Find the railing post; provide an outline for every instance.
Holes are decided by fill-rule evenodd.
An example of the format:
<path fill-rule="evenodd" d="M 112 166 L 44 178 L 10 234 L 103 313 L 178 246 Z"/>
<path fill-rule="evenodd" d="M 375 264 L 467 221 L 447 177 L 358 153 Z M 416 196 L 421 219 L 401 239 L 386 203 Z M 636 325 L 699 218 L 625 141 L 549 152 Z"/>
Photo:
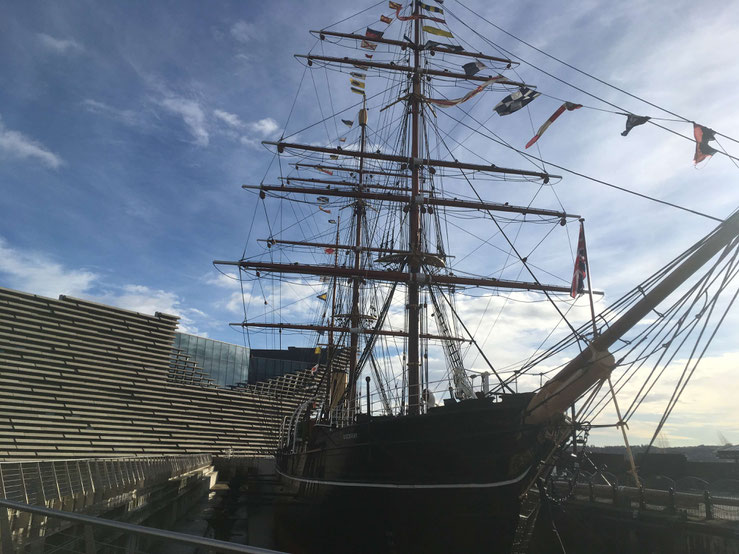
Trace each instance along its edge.
<path fill-rule="evenodd" d="M 0 506 L 0 551 L 9 553 L 14 551 L 10 522 L 10 515 L 8 510 L 5 506 Z"/>
<path fill-rule="evenodd" d="M 83 529 L 85 546 L 85 554 L 96 554 L 97 551 L 96 546 L 93 527 L 90 525 L 84 525 Z"/>
<path fill-rule="evenodd" d="M 673 515 L 676 511 L 675 498 L 675 491 L 673 487 L 670 487 L 668 491 L 669 495 L 668 501 L 668 505 L 667 509 L 669 513 L 673 513 Z"/>
<path fill-rule="evenodd" d="M 617 486 L 615 483 L 611 485 L 612 489 L 612 500 L 614 505 L 617 505 L 618 501 L 618 491 Z"/>
<path fill-rule="evenodd" d="M 708 490 L 704 490 L 705 513 L 706 520 L 710 520 L 713 519 L 713 509 L 711 496 Z"/>

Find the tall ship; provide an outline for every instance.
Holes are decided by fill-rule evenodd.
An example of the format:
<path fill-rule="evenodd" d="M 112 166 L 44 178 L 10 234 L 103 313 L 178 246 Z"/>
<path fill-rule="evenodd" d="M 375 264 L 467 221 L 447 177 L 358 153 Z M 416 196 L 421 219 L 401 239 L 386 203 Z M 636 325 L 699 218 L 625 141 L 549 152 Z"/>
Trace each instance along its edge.
<path fill-rule="evenodd" d="M 523 80 L 516 61 L 500 54 L 472 50 L 461 34 L 477 32 L 439 1 L 379 4 L 350 20 L 316 31 L 313 50 L 296 57 L 304 66 L 300 89 L 312 96 L 318 122 L 264 143 L 274 155 L 263 181 L 244 185 L 267 222 L 264 236 L 252 236 L 241 259 L 214 262 L 223 269 L 237 271 L 244 290 L 245 320 L 237 323 L 252 336 L 269 336 L 273 346 L 300 340 L 314 348 L 320 384 L 281 428 L 275 462 L 287 500 L 278 506 L 278 547 L 293 552 L 509 552 L 521 523 L 521 497 L 533 487 L 542 486 L 562 452 L 575 452 L 590 430 L 589 421 L 656 352 L 655 368 L 668 363 L 688 343 L 672 340 L 663 352 L 647 346 L 697 331 L 694 352 L 708 346 L 701 319 L 722 314 L 727 283 L 733 276 L 739 222 L 736 215 L 717 223 L 715 230 L 607 308 L 594 308 L 601 293 L 591 287 L 582 214 L 568 212 L 549 191 L 563 177 L 526 152 L 558 117 L 583 106 L 565 101 L 525 145 L 512 145 L 490 130 L 481 117 L 524 117 L 528 104 L 541 95 L 534 83 Z M 543 345 L 518 364 L 504 363 L 487 347 L 491 335 L 516 341 L 503 314 L 513 304 L 537 305 L 530 313 L 532 331 L 540 332 L 536 319 L 540 305 L 557 315 L 556 329 L 540 338 Z M 578 298 L 588 317 L 578 322 L 568 313 Z M 495 151 L 509 151 L 521 164 L 500 163 Z M 696 136 L 696 155 L 708 153 L 707 140 Z M 644 124 L 639 115 L 624 113 L 631 127 Z M 694 314 L 701 323 L 686 330 L 687 314 Z M 650 375 L 636 397 L 650 394 Z M 526 314 L 513 328 L 526 334 Z M 712 298 L 698 307 L 695 297 Z"/>

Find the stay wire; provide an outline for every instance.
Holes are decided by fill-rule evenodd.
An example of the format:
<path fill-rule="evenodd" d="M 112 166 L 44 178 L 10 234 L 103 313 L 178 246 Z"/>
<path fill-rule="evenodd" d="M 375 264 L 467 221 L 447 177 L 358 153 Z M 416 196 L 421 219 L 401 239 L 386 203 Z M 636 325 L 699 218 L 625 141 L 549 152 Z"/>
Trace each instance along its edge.
<path fill-rule="evenodd" d="M 554 60 L 563 65 L 602 84 L 664 112 L 674 116 L 685 122 L 692 122 L 694 121 L 673 112 L 607 82 L 564 61 L 542 50 L 507 31 L 465 5 L 461 0 L 457 0 L 458 4 L 470 12 L 478 18 L 484 21 L 498 30 L 516 40 L 549 58 Z M 481 35 L 447 10 L 447 12 L 480 37 Z M 739 143 L 739 141 L 727 135 L 717 132 L 715 133 L 734 142 Z M 604 100 L 593 95 L 591 96 L 612 106 L 618 107 Z M 519 57 L 524 62 L 538 70 L 543 71 L 526 61 Z M 513 54 L 503 49 L 507 54 L 511 55 Z M 576 88 L 571 84 L 561 81 L 562 82 Z"/>

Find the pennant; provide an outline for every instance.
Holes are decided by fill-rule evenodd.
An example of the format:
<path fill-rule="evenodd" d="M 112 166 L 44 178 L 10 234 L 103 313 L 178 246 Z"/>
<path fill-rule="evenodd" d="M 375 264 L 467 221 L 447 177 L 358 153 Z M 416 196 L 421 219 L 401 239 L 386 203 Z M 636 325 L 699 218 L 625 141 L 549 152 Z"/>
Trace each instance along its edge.
<path fill-rule="evenodd" d="M 354 79 L 350 79 L 350 82 L 352 86 L 363 89 L 365 88 L 365 83 Z"/>
<path fill-rule="evenodd" d="M 319 300 L 326 301 L 327 299 L 327 293 L 323 293 L 319 295 L 318 294 L 316 298 L 321 299 Z"/>
<path fill-rule="evenodd" d="M 340 139 L 339 137 L 339 142 L 343 142 L 342 143 L 346 142 L 346 137 L 341 137 Z"/>
<path fill-rule="evenodd" d="M 694 123 L 694 135 L 696 143 L 696 148 L 694 158 L 694 163 L 697 164 L 719 151 L 708 145 L 708 141 L 715 140 L 715 131 L 701 125 Z"/>
<path fill-rule="evenodd" d="M 366 40 L 362 40 L 359 47 L 369 50 L 373 51 L 376 49 L 377 45 Z"/>
<path fill-rule="evenodd" d="M 570 111 L 581 108 L 582 105 L 569 102 L 565 102 L 557 109 L 539 129 L 536 135 L 526 144 L 525 148 L 528 148 L 538 141 L 540 137 L 548 128 L 565 110 Z"/>
<path fill-rule="evenodd" d="M 319 205 L 318 207 L 320 211 L 330 214 L 332 210 L 324 208 L 322 205 Z"/>
<path fill-rule="evenodd" d="M 322 167 L 318 167 L 319 171 L 320 171 L 326 174 L 333 176 L 333 171 L 326 169 Z"/>
<path fill-rule="evenodd" d="M 504 79 L 506 77 L 499 75 L 495 77 L 492 77 L 462 97 L 455 99 L 435 99 L 423 97 L 423 101 L 442 107 L 451 107 L 465 102 L 480 92 L 489 85 L 493 83 Z"/>
<path fill-rule="evenodd" d="M 423 49 L 427 50 L 430 49 L 442 48 L 450 50 L 454 52 L 460 52 L 464 51 L 464 47 L 457 45 L 453 45 L 436 42 L 437 41 L 428 40 L 424 45 Z"/>
<path fill-rule="evenodd" d="M 444 19 L 418 14 L 414 14 L 407 16 L 403 16 L 400 14 L 401 8 L 396 8 L 396 18 L 400 21 L 423 20 L 427 20 L 436 22 L 444 24 L 446 23 Z M 412 40 L 408 42 L 413 42 Z"/>
<path fill-rule="evenodd" d="M 581 222 L 578 244 L 570 293 L 571 298 L 575 298 L 584 292 L 584 282 L 587 276 L 587 262 L 585 242 L 584 229 L 583 223 Z"/>
<path fill-rule="evenodd" d="M 440 8 L 435 6 L 431 6 L 423 3 L 419 1 L 418 4 L 421 8 L 426 10 L 432 12 L 443 14 L 444 13 L 443 9 Z"/>
<path fill-rule="evenodd" d="M 396 2 L 390 1 L 389 0 L 389 5 L 390 9 L 395 10 L 399 10 L 403 8 L 402 4 Z"/>
<path fill-rule="evenodd" d="M 352 87 L 351 86 L 351 91 L 357 94 L 363 95 L 363 96 L 365 95 L 365 91 L 358 88 Z"/>
<path fill-rule="evenodd" d="M 371 54 L 365 54 L 365 57 L 369 59 L 372 59 L 373 57 L 373 55 Z"/>
<path fill-rule="evenodd" d="M 337 221 L 333 219 L 329 219 L 328 222 L 330 224 L 336 224 L 337 222 Z"/>
<path fill-rule="evenodd" d="M 320 365 L 316 364 L 315 365 L 311 367 L 310 372 L 311 370 L 311 374 L 315 374 L 317 371 L 319 366 Z"/>
<path fill-rule="evenodd" d="M 512 93 L 499 102 L 493 109 L 501 116 L 509 115 L 523 108 L 541 94 L 526 87 L 523 87 L 513 93 Z"/>
<path fill-rule="evenodd" d="M 331 248 L 325 248 L 324 251 L 327 254 L 333 254 L 335 253 L 335 249 Z"/>
<path fill-rule="evenodd" d="M 339 156 L 335 154 L 332 154 L 328 157 L 333 160 L 338 160 L 339 158 Z"/>
<path fill-rule="evenodd" d="M 327 203 L 331 200 L 328 197 L 324 196 L 318 196 L 315 200 L 319 203 Z"/>
<path fill-rule="evenodd" d="M 426 32 L 434 35 L 446 37 L 451 38 L 455 38 L 451 32 L 441 29 L 435 27 L 427 26 L 423 26 L 422 29 Z"/>
<path fill-rule="evenodd" d="M 388 25 L 392 23 L 393 19 L 390 17 L 383 15 L 380 16 L 380 21 Z"/>
<path fill-rule="evenodd" d="M 367 66 L 359 64 L 351 64 L 355 67 L 362 70 L 366 71 L 368 68 Z"/>
<path fill-rule="evenodd" d="M 367 26 L 365 36 L 369 39 L 380 39 L 382 38 L 384 33 L 379 31 L 374 30 Z"/>
<path fill-rule="evenodd" d="M 314 350 L 314 354 L 319 355 L 320 355 L 321 351 L 321 347 L 320 346 L 316 346 Z"/>
<path fill-rule="evenodd" d="M 343 123 L 349 127 L 351 128 L 353 125 L 353 120 L 351 120 L 341 119 L 342 123 Z"/>
<path fill-rule="evenodd" d="M 469 77 L 473 76 L 486 67 L 481 61 L 475 60 L 474 62 L 470 62 L 462 66 L 463 69 L 466 75 Z"/>
<path fill-rule="evenodd" d="M 362 80 L 366 79 L 366 74 L 357 72 L 351 72 L 350 75 L 351 76 L 355 78 L 362 79 Z"/>
<path fill-rule="evenodd" d="M 626 126 L 624 131 L 620 134 L 623 136 L 627 136 L 630 131 L 635 127 L 644 124 L 652 118 L 645 116 L 640 116 L 633 114 L 621 114 L 627 116 Z"/>

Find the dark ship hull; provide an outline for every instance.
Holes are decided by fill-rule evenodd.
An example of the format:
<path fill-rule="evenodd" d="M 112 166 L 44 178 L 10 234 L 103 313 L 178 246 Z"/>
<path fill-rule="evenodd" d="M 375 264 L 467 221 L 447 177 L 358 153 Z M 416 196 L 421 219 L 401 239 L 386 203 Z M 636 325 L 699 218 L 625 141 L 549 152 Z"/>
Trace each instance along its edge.
<path fill-rule="evenodd" d="M 519 496 L 535 472 L 542 452 L 552 443 L 541 435 L 542 427 L 522 425 L 523 412 L 532 395 L 518 394 L 504 397 L 500 402 L 484 399 L 469 400 L 432 409 L 425 415 L 397 417 L 363 417 L 355 424 L 339 428 L 317 425 L 311 429 L 297 429 L 297 437 L 303 436 L 294 452 L 278 452 L 277 468 L 290 501 L 280 507 L 276 529 L 278 546 L 291 552 L 504 552 L 510 549 L 518 519 L 520 505 Z"/>

